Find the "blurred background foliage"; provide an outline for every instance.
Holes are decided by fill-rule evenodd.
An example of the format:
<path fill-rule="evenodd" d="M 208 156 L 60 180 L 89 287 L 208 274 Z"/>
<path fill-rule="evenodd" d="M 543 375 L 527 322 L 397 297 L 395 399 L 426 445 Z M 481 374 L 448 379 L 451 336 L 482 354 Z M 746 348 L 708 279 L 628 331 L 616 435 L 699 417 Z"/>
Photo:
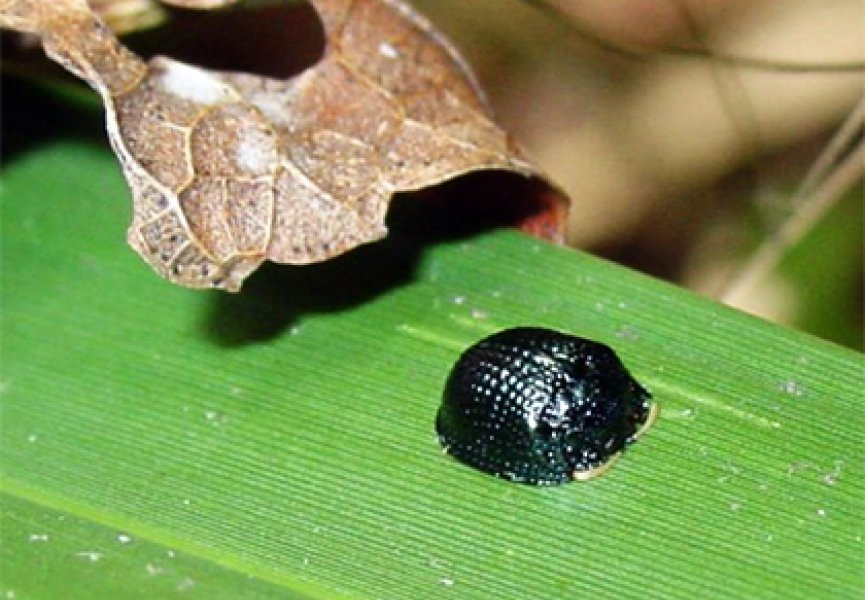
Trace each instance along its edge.
<path fill-rule="evenodd" d="M 412 4 L 452 39 L 476 71 L 500 121 L 573 200 L 568 243 L 725 301 L 748 311 L 863 350 L 863 235 L 862 130 L 865 77 L 865 4 L 860 0 L 579 0 L 412 0 Z M 313 63 L 323 44 L 313 11 L 300 1 L 252 0 L 218 14 L 169 8 L 147 0 L 94 0 L 90 2 L 140 54 L 162 53 L 209 67 L 248 70 L 286 77 Z M 809 210 L 817 214 L 814 227 L 803 227 L 786 246 L 778 267 L 733 290 L 732 283 L 780 228 Z M 846 119 L 849 133 L 815 185 L 803 192 L 799 187 Z M 850 156 L 844 177 L 832 177 Z M 11 49 L 19 55 L 24 42 Z"/>
<path fill-rule="evenodd" d="M 415 4 L 453 37 L 479 75 L 503 124 L 527 146 L 531 154 L 569 194 L 574 202 L 568 233 L 569 243 L 720 299 L 724 296 L 737 272 L 746 267 L 756 251 L 802 206 L 794 202 L 794 193 L 837 129 L 863 98 L 865 87 L 865 4 L 858 0 L 816 3 L 805 0 L 567 0 L 442 2 L 438 0 L 416 0 Z M 795 241 L 777 269 L 727 300 L 746 310 L 862 350 L 863 264 L 863 190 L 861 183 L 840 191 L 831 207 L 812 230 Z M 779 68 L 737 66 L 719 58 L 699 55 L 701 50 L 720 55 L 772 60 Z M 852 145 L 861 144 L 861 123 Z M 860 183 L 865 160 L 860 160 L 857 179 Z"/>

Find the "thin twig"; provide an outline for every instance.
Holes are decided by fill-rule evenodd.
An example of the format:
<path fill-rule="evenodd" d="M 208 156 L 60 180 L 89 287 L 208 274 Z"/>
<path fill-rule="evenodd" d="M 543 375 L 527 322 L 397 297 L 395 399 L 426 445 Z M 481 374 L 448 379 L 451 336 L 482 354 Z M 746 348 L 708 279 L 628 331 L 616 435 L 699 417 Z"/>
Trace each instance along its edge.
<path fill-rule="evenodd" d="M 797 73 L 854 73 L 865 72 L 865 61 L 859 60 L 806 63 L 744 56 L 700 48 L 694 48 L 670 46 L 658 50 L 662 54 L 714 61 L 729 66 L 765 71 Z M 596 33 L 589 27 L 579 23 L 556 7 L 551 5 L 545 0 L 521 0 L 556 22 L 561 22 L 563 16 L 567 28 L 588 42 L 605 50 L 632 60 L 645 60 L 652 55 L 644 50 L 627 46 L 604 38 Z"/>
<path fill-rule="evenodd" d="M 751 57 L 697 48 L 670 47 L 664 50 L 665 53 L 688 57 L 692 56 L 721 62 L 731 66 L 766 71 L 796 73 L 865 73 L 865 61 L 835 61 L 808 63 L 800 62 L 790 62 L 777 59 Z"/>
<path fill-rule="evenodd" d="M 824 179 L 829 169 L 839 161 L 845 150 L 849 148 L 856 136 L 865 125 L 865 96 L 858 104 L 830 140 L 820 155 L 811 167 L 794 195 L 794 208 L 796 202 L 802 202 L 816 186 L 820 180 Z"/>
<path fill-rule="evenodd" d="M 818 188 L 823 180 L 823 189 L 830 185 L 830 170 L 840 162 L 845 151 L 849 149 L 865 124 L 865 98 L 863 98 L 837 130 L 809 170 L 790 202 L 790 210 L 794 216 L 779 228 L 777 232 L 746 261 L 745 265 L 724 288 L 720 295 L 723 300 L 729 302 L 746 294 L 762 278 L 777 265 L 787 248 L 779 246 L 782 242 L 790 246 L 799 239 L 792 234 L 804 235 L 831 206 L 832 202 L 843 190 L 836 196 L 829 196 L 827 206 L 808 207 L 818 202 L 820 195 Z M 800 213 L 804 214 L 806 219 L 811 219 L 799 226 L 794 223 L 801 217 Z M 860 142 L 857 149 L 861 152 L 861 147 L 864 142 Z M 860 165 L 860 169 L 865 169 L 865 165 Z"/>
<path fill-rule="evenodd" d="M 756 167 L 757 159 L 764 146 L 760 130 L 759 120 L 749 99 L 746 88 L 741 79 L 740 72 L 731 65 L 723 62 L 712 62 L 709 69 L 720 104 L 741 146 L 745 161 L 752 173 L 759 173 Z M 703 46 L 710 55 L 715 55 L 709 44 L 707 37 L 686 2 L 679 0 L 670 0 L 688 29 L 690 36 L 699 44 Z"/>
<path fill-rule="evenodd" d="M 726 287 L 721 296 L 721 300 L 730 304 L 736 304 L 741 298 L 746 297 L 761 280 L 777 266 L 788 249 L 798 241 L 819 222 L 842 194 L 860 180 L 865 172 L 865 140 L 858 142 L 853 151 L 844 159 L 806 199 L 797 203 L 796 211 L 771 237 L 764 242 L 747 262 L 745 266 Z"/>

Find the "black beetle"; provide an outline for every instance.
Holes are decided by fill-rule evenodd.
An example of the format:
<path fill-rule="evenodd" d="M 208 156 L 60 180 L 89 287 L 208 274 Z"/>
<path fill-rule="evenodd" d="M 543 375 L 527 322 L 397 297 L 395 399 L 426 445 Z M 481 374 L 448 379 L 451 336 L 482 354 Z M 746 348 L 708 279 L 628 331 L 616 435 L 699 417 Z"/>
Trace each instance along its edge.
<path fill-rule="evenodd" d="M 651 424 L 657 411 L 649 393 L 632 378 L 612 349 L 603 344 L 547 329 L 523 327 L 501 331 L 478 342 L 463 353 L 449 375 L 436 421 L 436 427 L 440 442 L 446 451 L 461 461 L 481 470 L 512 481 L 538 485 L 559 484 L 575 479 L 589 479 L 605 471 L 626 445 Z"/>

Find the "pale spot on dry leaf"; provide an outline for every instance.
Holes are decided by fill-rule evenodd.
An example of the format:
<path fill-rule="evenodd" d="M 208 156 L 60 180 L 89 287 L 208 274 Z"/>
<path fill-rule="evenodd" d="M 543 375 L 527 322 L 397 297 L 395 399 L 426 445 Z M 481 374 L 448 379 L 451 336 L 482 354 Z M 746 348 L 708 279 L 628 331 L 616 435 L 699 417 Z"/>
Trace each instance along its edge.
<path fill-rule="evenodd" d="M 163 0 L 164 3 L 182 7 L 196 9 L 206 9 L 220 7 L 236 3 L 239 0 Z"/>
<path fill-rule="evenodd" d="M 161 79 L 160 83 L 165 91 L 182 99 L 201 104 L 213 105 L 241 100 L 231 87 L 224 83 L 204 69 L 198 68 L 175 61 L 161 61 L 150 65 L 154 68 L 156 64 L 162 65 Z"/>
<path fill-rule="evenodd" d="M 474 170 L 502 169 L 530 176 L 539 175 L 510 138 L 496 125 L 473 77 L 451 45 L 426 21 L 400 0 L 311 0 L 325 29 L 326 49 L 320 62 L 294 78 L 280 80 L 247 74 L 211 71 L 159 56 L 145 63 L 121 45 L 82 0 L 0 0 L 0 26 L 37 33 L 48 56 L 85 80 L 100 93 L 106 108 L 108 133 L 134 197 L 134 217 L 127 236 L 130 244 L 159 274 L 173 282 L 195 288 L 215 287 L 234 291 L 265 259 L 298 265 L 324 260 L 386 235 L 384 217 L 393 193 L 423 188 Z M 559 240 L 567 201 L 554 193 L 543 208 L 547 212 L 523 228 Z M 173 4 L 201 8 L 230 4 L 231 0 L 170 0 Z"/>

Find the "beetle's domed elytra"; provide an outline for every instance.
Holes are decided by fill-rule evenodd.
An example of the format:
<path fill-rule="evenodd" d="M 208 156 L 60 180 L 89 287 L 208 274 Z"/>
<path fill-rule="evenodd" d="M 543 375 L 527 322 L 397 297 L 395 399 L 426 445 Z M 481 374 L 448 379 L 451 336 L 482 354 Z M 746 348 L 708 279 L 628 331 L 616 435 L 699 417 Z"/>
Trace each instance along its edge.
<path fill-rule="evenodd" d="M 439 440 L 448 452 L 461 461 L 481 470 L 512 481 L 533 484 L 560 484 L 575 478 L 587 479 L 602 472 L 607 464 L 651 422 L 654 412 L 650 394 L 632 378 L 612 349 L 600 343 L 542 328 L 513 328 L 488 336 L 465 351 L 454 366 L 447 381 L 436 423 Z"/>

